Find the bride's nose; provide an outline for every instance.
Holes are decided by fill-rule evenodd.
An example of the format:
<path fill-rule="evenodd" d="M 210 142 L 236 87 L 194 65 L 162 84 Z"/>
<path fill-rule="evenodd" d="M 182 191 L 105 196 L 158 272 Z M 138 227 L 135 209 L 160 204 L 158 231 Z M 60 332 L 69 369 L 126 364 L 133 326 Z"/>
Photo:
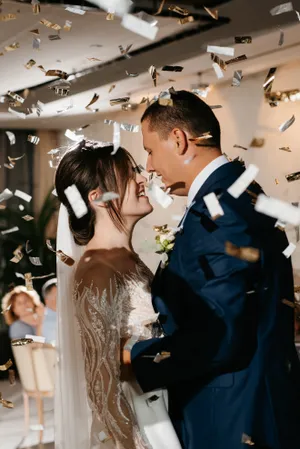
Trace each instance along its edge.
<path fill-rule="evenodd" d="M 139 173 L 136 176 L 136 182 L 139 184 L 146 184 L 147 180 L 146 178 Z"/>

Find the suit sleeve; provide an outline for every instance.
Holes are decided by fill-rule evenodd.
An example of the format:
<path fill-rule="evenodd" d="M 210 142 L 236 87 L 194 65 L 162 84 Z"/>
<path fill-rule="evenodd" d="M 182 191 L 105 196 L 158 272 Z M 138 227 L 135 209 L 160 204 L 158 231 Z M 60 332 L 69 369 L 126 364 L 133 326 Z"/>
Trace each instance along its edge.
<path fill-rule="evenodd" d="M 246 366 L 255 349 L 256 339 L 257 304 L 255 298 L 247 293 L 251 282 L 250 275 L 256 265 L 230 256 L 225 252 L 225 242 L 230 241 L 238 246 L 252 246 L 253 242 L 246 232 L 246 223 L 237 217 L 231 209 L 227 209 L 224 216 L 217 220 L 217 226 L 214 232 L 207 231 L 198 218 L 192 216 L 186 226 L 192 244 L 188 251 L 182 251 L 182 260 L 183 272 L 180 278 L 174 274 L 174 281 L 180 285 L 180 291 L 184 291 L 184 300 L 188 295 L 190 303 L 201 304 L 201 312 L 196 320 L 192 318 L 190 327 L 180 328 L 171 335 L 166 337 L 139 342 L 132 348 L 131 356 L 133 369 L 141 386 L 144 391 L 171 386 L 200 377 L 211 378 Z M 163 351 L 170 352 L 170 357 L 157 364 L 149 356 Z M 205 260 L 206 271 L 202 264 Z M 205 271 L 211 272 L 208 277 Z"/>

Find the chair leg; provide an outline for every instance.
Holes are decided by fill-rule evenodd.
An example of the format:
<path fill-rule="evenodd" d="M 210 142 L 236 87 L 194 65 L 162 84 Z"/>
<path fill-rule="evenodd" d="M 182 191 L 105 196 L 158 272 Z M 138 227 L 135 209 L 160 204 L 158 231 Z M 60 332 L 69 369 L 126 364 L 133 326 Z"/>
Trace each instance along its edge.
<path fill-rule="evenodd" d="M 39 432 L 39 442 L 41 443 L 43 439 L 44 420 L 43 400 L 41 397 L 37 397 L 36 399 L 38 412 L 39 424 L 41 426 L 41 430 Z"/>
<path fill-rule="evenodd" d="M 29 401 L 29 397 L 28 395 L 24 390 L 23 394 L 24 412 L 25 433 L 25 436 L 27 436 L 29 429 L 30 414 Z"/>

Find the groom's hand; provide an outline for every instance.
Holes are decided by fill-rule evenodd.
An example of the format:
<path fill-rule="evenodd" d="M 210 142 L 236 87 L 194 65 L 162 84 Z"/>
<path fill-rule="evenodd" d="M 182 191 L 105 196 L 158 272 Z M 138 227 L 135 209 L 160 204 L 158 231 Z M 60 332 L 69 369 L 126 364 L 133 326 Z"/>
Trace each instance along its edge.
<path fill-rule="evenodd" d="M 121 339 L 120 354 L 121 360 L 121 364 L 126 365 L 130 365 L 131 363 L 131 353 L 129 349 L 126 349 L 126 345 L 130 342 L 130 339 Z"/>

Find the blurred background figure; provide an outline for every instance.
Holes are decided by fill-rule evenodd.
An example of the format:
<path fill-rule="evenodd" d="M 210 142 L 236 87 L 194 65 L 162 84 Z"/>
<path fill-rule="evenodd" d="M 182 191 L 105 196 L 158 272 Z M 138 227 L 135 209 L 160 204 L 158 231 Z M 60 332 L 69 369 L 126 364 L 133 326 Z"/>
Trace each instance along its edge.
<path fill-rule="evenodd" d="M 46 306 L 45 309 L 44 317 L 42 334 L 45 338 L 47 343 L 55 344 L 56 338 L 56 320 L 57 316 L 56 311 L 57 286 L 57 278 L 52 278 L 45 283 L 42 288 L 42 295 Z"/>
<path fill-rule="evenodd" d="M 44 314 L 44 306 L 41 302 L 38 294 L 35 290 L 29 291 L 23 286 L 17 286 L 4 296 L 2 300 L 2 309 L 6 323 L 9 327 L 9 335 L 10 339 L 24 338 L 27 334 L 34 335 L 42 335 L 42 329 Z"/>

